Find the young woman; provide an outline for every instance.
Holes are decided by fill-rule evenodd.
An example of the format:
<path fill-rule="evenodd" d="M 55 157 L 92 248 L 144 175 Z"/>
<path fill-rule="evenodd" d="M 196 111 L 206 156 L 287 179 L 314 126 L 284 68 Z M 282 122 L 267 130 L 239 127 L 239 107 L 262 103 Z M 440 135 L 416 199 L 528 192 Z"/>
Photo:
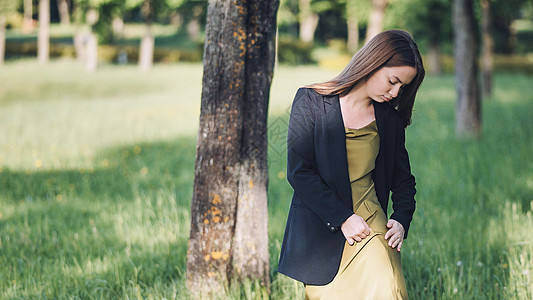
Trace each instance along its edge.
<path fill-rule="evenodd" d="M 400 262 L 400 250 L 406 237 L 415 207 L 415 180 L 410 170 L 408 154 L 405 148 L 405 129 L 410 123 L 415 96 L 425 74 L 418 48 L 410 35 L 402 30 L 388 30 L 377 35 L 355 54 L 345 69 L 334 79 L 299 89 L 293 102 L 289 124 L 287 178 L 294 190 L 279 262 L 279 272 L 304 283 L 306 299 L 407 299 L 407 294 Z M 392 191 L 393 214 L 387 219 L 389 195 Z"/>

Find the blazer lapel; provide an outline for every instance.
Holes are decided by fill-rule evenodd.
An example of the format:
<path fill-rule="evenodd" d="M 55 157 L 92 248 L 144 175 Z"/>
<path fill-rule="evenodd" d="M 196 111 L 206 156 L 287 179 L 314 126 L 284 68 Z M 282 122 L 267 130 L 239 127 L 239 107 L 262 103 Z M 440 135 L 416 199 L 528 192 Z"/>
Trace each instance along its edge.
<path fill-rule="evenodd" d="M 352 207 L 351 202 L 352 202 L 346 148 L 346 136 L 340 107 L 339 96 L 335 95 L 336 96 L 323 96 L 325 116 L 324 125 L 327 136 L 328 157 L 337 192 L 341 200 L 350 207 Z"/>

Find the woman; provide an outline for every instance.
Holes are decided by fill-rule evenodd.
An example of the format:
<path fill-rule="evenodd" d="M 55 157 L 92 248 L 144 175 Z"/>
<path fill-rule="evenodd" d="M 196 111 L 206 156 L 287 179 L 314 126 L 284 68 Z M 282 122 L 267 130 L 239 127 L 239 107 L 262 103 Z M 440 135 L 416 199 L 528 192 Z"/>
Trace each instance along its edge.
<path fill-rule="evenodd" d="M 355 54 L 345 69 L 334 79 L 299 89 L 293 102 L 289 124 L 287 177 L 294 191 L 281 252 L 278 271 L 305 284 L 306 299 L 407 299 L 407 294 L 401 268 L 399 252 L 406 237 L 415 207 L 415 180 L 410 171 L 408 154 L 405 148 L 405 129 L 410 123 L 415 96 L 425 74 L 418 48 L 408 33 L 398 30 L 388 30 L 377 35 Z M 386 216 L 390 192 L 392 192 L 393 213 L 388 221 Z"/>

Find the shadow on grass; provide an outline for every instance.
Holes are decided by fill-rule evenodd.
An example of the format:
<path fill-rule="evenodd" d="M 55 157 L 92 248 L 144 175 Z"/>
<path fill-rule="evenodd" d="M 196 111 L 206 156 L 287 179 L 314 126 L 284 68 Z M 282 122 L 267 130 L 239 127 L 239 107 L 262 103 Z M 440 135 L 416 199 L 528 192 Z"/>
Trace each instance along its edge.
<path fill-rule="evenodd" d="M 80 198 L 95 201 L 118 199 L 122 201 L 131 201 L 135 195 L 142 193 L 153 193 L 161 189 L 174 191 L 176 198 L 184 205 L 188 205 L 191 196 L 194 171 L 195 143 L 194 138 L 181 138 L 175 141 L 154 143 L 147 143 L 118 148 L 103 152 L 95 158 L 94 169 L 30 171 L 13 171 L 5 168 L 0 174 L 0 197 L 6 201 L 18 203 L 25 202 L 39 202 L 53 200 L 61 201 L 66 198 Z"/>
<path fill-rule="evenodd" d="M 142 289 L 158 284 L 167 288 L 167 296 L 176 292 L 172 282 L 184 282 L 185 259 L 188 233 L 188 210 L 192 190 L 195 143 L 194 138 L 181 138 L 170 142 L 147 143 L 118 148 L 105 151 L 96 157 L 94 170 L 59 170 L 30 172 L 5 170 L 0 174 L 0 198 L 5 205 L 0 214 L 0 250 L 0 296 L 57 298 L 78 296 L 84 299 L 95 298 L 116 298 L 127 293 L 134 296 L 138 287 Z"/>

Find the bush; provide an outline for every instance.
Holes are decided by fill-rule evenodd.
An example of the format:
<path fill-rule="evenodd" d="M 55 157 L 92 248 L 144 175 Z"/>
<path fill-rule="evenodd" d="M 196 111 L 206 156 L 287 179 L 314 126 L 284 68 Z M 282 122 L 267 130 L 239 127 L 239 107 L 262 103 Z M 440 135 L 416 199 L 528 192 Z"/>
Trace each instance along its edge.
<path fill-rule="evenodd" d="M 159 47 L 154 49 L 154 62 L 162 62 L 166 63 L 177 62 L 201 62 L 203 54 L 201 48 L 193 49 L 179 49 L 167 47 Z M 139 54 L 139 45 L 99 45 L 98 50 L 99 62 L 114 63 L 118 62 L 119 55 L 124 54 L 126 55 L 128 63 L 137 63 Z M 10 59 L 25 57 L 33 57 L 37 56 L 37 45 L 36 41 L 28 41 L 26 42 L 8 42 L 6 45 L 6 51 L 5 58 Z M 76 56 L 74 45 L 61 43 L 50 43 L 50 58 L 68 57 L 72 58 Z"/>
<path fill-rule="evenodd" d="M 278 40 L 278 59 L 280 63 L 284 63 L 293 65 L 314 63 L 311 55 L 313 48 L 313 44 L 304 42 L 298 39 L 293 38 L 288 36 L 280 36 Z"/>

